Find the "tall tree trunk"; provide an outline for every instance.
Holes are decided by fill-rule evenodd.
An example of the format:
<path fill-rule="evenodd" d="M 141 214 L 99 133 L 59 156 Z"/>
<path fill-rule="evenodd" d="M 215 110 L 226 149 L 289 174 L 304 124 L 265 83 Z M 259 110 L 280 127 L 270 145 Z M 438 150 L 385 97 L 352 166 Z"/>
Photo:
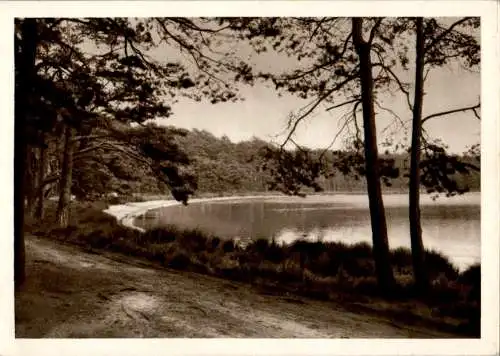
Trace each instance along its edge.
<path fill-rule="evenodd" d="M 75 129 L 67 124 L 64 134 L 65 139 L 60 179 L 59 184 L 59 199 L 57 213 L 56 217 L 58 225 L 61 227 L 67 227 L 69 223 L 72 178 L 73 164 L 74 144 Z"/>
<path fill-rule="evenodd" d="M 423 91 L 424 79 L 423 75 L 424 69 L 424 43 L 423 18 L 416 18 L 416 61 L 415 84 L 412 130 L 411 152 L 410 175 L 409 206 L 409 216 L 412 256 L 415 285 L 418 291 L 422 292 L 426 290 L 428 286 L 428 276 L 425 263 L 425 252 L 423 247 L 420 210 L 420 174 L 421 146 L 422 123 Z"/>
<path fill-rule="evenodd" d="M 45 135 L 43 134 L 42 141 L 42 145 L 40 148 L 40 153 L 38 169 L 38 179 L 39 183 L 37 187 L 36 196 L 36 203 L 34 215 L 36 219 L 40 220 L 43 219 L 44 214 L 45 192 L 45 186 L 44 182 L 46 174 L 47 166 L 47 160 L 48 150 L 45 146 Z"/>
<path fill-rule="evenodd" d="M 16 74 L 15 105 L 14 144 L 14 277 L 16 289 L 24 283 L 25 277 L 25 256 L 24 233 L 25 193 L 25 174 L 28 145 L 26 131 L 28 120 L 30 100 L 32 96 L 31 91 L 34 85 L 34 80 L 36 75 L 35 68 L 35 62 L 37 42 L 37 23 L 35 19 L 23 19 L 21 26 L 21 36 L 20 40 L 15 40 L 16 44 Z"/>
<path fill-rule="evenodd" d="M 36 166 L 37 162 L 36 151 L 36 147 L 31 146 L 26 148 L 26 159 L 24 179 L 25 189 L 25 198 L 26 204 L 25 209 L 25 213 L 31 217 L 33 216 L 34 204 L 35 199 L 36 181 L 36 177 L 37 171 Z"/>
<path fill-rule="evenodd" d="M 377 276 L 379 286 L 383 292 L 389 292 L 394 285 L 394 277 L 390 262 L 390 256 L 385 211 L 382 196 L 379 172 L 378 152 L 376 134 L 373 88 L 373 81 L 371 57 L 371 43 L 365 41 L 362 36 L 362 18 L 352 18 L 352 31 L 354 44 L 359 58 L 362 105 L 364 130 L 364 140 L 366 167 L 366 174 L 372 232 L 373 250 Z"/>

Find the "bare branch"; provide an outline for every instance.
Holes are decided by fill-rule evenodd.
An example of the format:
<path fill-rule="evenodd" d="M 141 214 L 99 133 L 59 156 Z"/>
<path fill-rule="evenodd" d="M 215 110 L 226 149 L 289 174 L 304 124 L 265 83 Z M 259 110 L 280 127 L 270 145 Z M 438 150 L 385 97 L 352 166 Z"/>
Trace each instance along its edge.
<path fill-rule="evenodd" d="M 357 73 L 348 77 L 321 96 L 312 104 L 308 110 L 297 118 L 295 119 L 292 127 L 287 136 L 287 137 L 281 146 L 282 149 L 290 139 L 295 132 L 300 122 L 313 112 L 321 102 L 322 102 L 329 96 L 333 93 L 338 90 L 351 81 L 357 78 Z"/>
<path fill-rule="evenodd" d="M 381 16 L 380 18 L 378 18 L 375 24 L 370 32 L 368 43 L 370 44 L 372 43 L 375 36 L 381 23 L 383 19 Z"/>
<path fill-rule="evenodd" d="M 472 110 L 475 116 L 478 120 L 481 120 L 481 118 L 477 111 L 477 108 L 473 108 Z"/>
<path fill-rule="evenodd" d="M 297 149 L 303 153 L 307 153 L 306 149 L 305 151 L 304 148 L 295 142 L 295 139 L 294 141 L 291 137 L 289 141 L 293 143 Z"/>
<path fill-rule="evenodd" d="M 431 69 L 429 66 L 428 68 L 426 68 L 423 80 L 425 82 Z"/>
<path fill-rule="evenodd" d="M 183 25 L 193 30 L 195 30 L 201 33 L 205 32 L 210 33 L 217 33 L 222 31 L 230 27 L 231 26 L 230 24 L 216 29 L 210 29 L 201 27 L 197 25 L 191 20 L 187 18 L 167 18 L 168 21 L 174 22 L 178 24 Z"/>
<path fill-rule="evenodd" d="M 108 138 L 112 136 L 111 134 L 98 134 L 94 135 L 85 135 L 75 136 L 72 141 L 75 142 L 76 142 L 87 139 L 95 139 L 104 138 Z"/>
<path fill-rule="evenodd" d="M 133 152 L 118 144 L 117 144 L 110 142 L 105 142 L 104 145 L 109 147 L 110 149 L 118 151 L 124 153 L 138 162 L 142 163 L 150 168 L 154 171 L 155 171 L 155 169 L 153 165 L 146 159 L 138 154 Z"/>
<path fill-rule="evenodd" d="M 339 104 L 334 105 L 326 109 L 326 111 L 328 111 L 344 106 L 349 104 L 354 103 L 360 100 L 359 98 L 354 98 L 356 99 L 349 100 Z"/>
<path fill-rule="evenodd" d="M 413 106 L 411 102 L 410 96 L 410 92 L 405 88 L 405 83 L 401 82 L 401 81 L 397 75 L 392 71 L 392 69 L 385 65 L 381 62 L 377 63 L 373 63 L 373 67 L 380 67 L 391 77 L 395 80 L 398 85 L 399 88 L 404 95 L 405 95 L 408 106 L 411 110 L 413 110 Z M 381 56 L 378 54 L 380 59 L 382 60 Z"/>
<path fill-rule="evenodd" d="M 167 28 L 164 22 L 158 20 L 157 22 L 162 28 L 164 32 L 178 44 L 181 50 L 186 50 L 192 58 L 195 64 L 199 70 L 206 74 L 213 79 L 219 81 L 224 84 L 226 84 L 226 82 L 220 78 L 217 77 L 205 69 L 200 65 L 199 61 L 194 52 L 195 52 L 201 57 L 199 58 L 204 58 L 213 62 L 217 64 L 222 64 L 210 57 L 204 55 L 201 51 L 198 50 L 193 46 L 186 43 L 181 39 L 171 33 Z"/>
<path fill-rule="evenodd" d="M 459 108 L 446 111 L 440 112 L 430 115 L 427 116 L 422 119 L 422 124 L 423 124 L 427 121 L 433 118 L 444 116 L 460 112 L 471 111 L 473 111 L 476 118 L 480 120 L 480 116 L 478 114 L 476 110 L 480 107 L 480 103 L 477 104 L 473 106 Z"/>
<path fill-rule="evenodd" d="M 398 120 L 402 127 L 405 128 L 407 122 L 406 122 L 396 113 L 391 109 L 383 106 L 376 100 L 374 102 L 377 107 L 391 114 L 394 118 Z"/>
<path fill-rule="evenodd" d="M 322 26 L 322 24 L 328 19 L 326 18 L 322 18 L 316 23 L 316 27 L 311 35 L 309 39 L 309 43 L 313 39 L 317 32 Z"/>
<path fill-rule="evenodd" d="M 349 123 L 349 122 L 348 118 L 346 118 L 342 126 L 334 137 L 330 144 L 323 150 L 319 157 L 319 160 L 321 160 L 326 153 L 335 143 L 338 138 L 344 131 Z"/>
<path fill-rule="evenodd" d="M 343 57 L 347 50 L 350 38 L 352 37 L 350 33 L 345 40 L 343 45 L 342 52 L 333 59 L 324 63 L 321 63 L 314 65 L 308 69 L 305 70 L 294 75 L 284 76 L 278 80 L 287 81 L 296 80 L 304 77 L 309 74 L 334 64 Z"/>
<path fill-rule="evenodd" d="M 93 146 L 82 149 L 75 153 L 75 156 L 83 155 L 84 154 L 102 147 L 104 146 L 106 142 L 102 142 L 98 144 Z"/>

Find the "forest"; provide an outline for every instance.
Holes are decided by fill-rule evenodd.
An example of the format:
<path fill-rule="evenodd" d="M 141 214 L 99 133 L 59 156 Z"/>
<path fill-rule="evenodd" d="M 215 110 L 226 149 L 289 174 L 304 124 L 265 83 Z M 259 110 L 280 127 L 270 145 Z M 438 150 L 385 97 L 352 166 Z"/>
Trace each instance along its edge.
<path fill-rule="evenodd" d="M 193 195 L 214 194 L 235 195 L 244 193 L 267 192 L 272 191 L 277 193 L 286 192 L 278 183 L 274 173 L 279 163 L 268 156 L 268 150 L 276 149 L 272 144 L 257 138 L 236 143 L 232 142 L 226 137 L 218 138 L 209 132 L 201 130 L 183 130 L 171 127 L 165 127 L 165 136 L 169 135 L 170 131 L 178 133 L 175 144 L 190 158 L 189 169 L 195 178 L 196 188 Z M 96 151 L 79 155 L 74 167 L 72 193 L 78 200 L 90 200 L 100 198 L 113 192 L 123 196 L 142 195 L 164 195 L 168 190 L 164 183 L 146 170 L 138 170 L 136 161 L 120 151 L 116 152 L 96 149 Z M 362 178 L 362 174 L 354 169 L 353 160 L 354 152 L 326 151 L 317 149 L 309 152 L 311 160 L 321 161 L 322 171 L 316 180 L 321 192 L 366 193 L 366 183 Z M 386 179 L 382 189 L 388 193 L 408 193 L 409 154 L 405 154 L 388 154 L 381 156 L 395 172 L 392 177 Z M 474 170 L 463 174 L 452 172 L 449 178 L 455 180 L 462 192 L 480 190 L 480 176 L 479 171 Z M 458 156 L 449 155 L 450 159 L 480 166 L 476 157 L 464 155 Z M 306 193 L 313 193 L 313 189 L 306 187 L 302 189 Z M 349 159 L 349 171 L 345 170 Z M 427 187 L 432 195 L 432 187 Z M 426 187 L 421 187 L 425 193 Z"/>

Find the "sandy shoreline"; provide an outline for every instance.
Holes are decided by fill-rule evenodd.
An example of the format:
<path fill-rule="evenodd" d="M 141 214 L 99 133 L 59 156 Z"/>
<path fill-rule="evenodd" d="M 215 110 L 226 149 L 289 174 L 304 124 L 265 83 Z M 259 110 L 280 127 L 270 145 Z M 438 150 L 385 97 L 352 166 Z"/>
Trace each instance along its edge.
<path fill-rule="evenodd" d="M 104 212 L 116 218 L 118 222 L 124 226 L 143 232 L 146 231 L 142 228 L 134 225 L 134 219 L 146 213 L 150 210 L 172 206 L 181 205 L 182 203 L 172 199 L 173 200 L 158 200 L 142 202 L 134 202 L 123 204 L 109 206 Z M 226 197 L 204 198 L 190 199 L 188 204 L 198 203 L 220 201 L 251 199 L 272 198 L 283 197 L 279 195 L 274 196 L 272 195 L 256 195 L 252 196 L 234 196 Z"/>

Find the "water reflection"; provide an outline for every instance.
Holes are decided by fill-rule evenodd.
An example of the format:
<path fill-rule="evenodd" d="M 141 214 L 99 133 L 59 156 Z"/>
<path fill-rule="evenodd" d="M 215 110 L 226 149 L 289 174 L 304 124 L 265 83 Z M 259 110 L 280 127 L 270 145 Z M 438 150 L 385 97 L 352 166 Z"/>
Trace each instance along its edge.
<path fill-rule="evenodd" d="M 267 238 L 287 243 L 301 237 L 312 240 L 333 241 L 343 241 L 348 243 L 371 242 L 371 230 L 367 199 L 363 196 L 336 196 L 313 196 L 305 199 L 288 197 L 278 198 L 244 199 L 209 202 L 164 208 L 148 212 L 145 217 L 137 221 L 139 226 L 148 227 L 174 224 L 181 227 L 190 228 L 196 227 L 225 238 L 237 237 L 243 239 Z M 470 194 L 467 198 L 442 199 L 435 202 L 424 196 L 421 211 L 425 247 L 441 251 L 447 255 L 461 268 L 480 260 L 480 214 L 479 195 Z M 410 247 L 408 217 L 405 195 L 391 195 L 386 200 L 386 208 L 390 247 Z"/>

